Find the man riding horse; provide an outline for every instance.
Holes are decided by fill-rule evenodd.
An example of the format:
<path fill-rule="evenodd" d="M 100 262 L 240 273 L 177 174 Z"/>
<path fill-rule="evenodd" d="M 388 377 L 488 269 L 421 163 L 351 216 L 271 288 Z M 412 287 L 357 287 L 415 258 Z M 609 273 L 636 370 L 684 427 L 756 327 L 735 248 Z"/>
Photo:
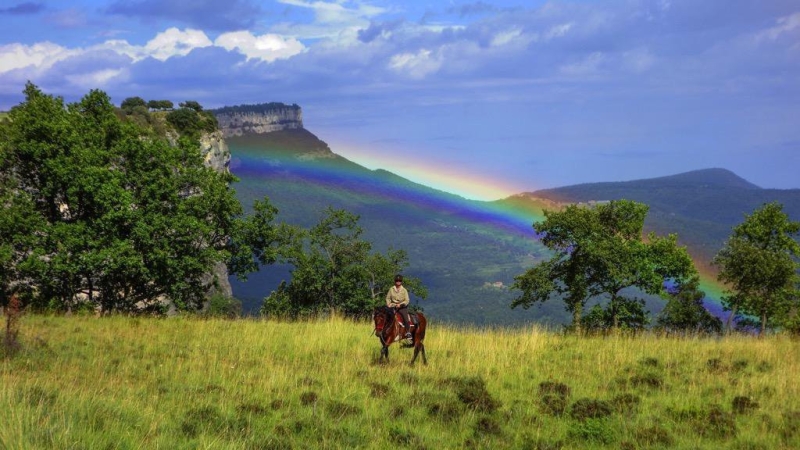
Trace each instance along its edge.
<path fill-rule="evenodd" d="M 395 285 L 390 288 L 386 296 L 386 305 L 394 311 L 399 312 L 402 318 L 402 325 L 405 330 L 404 338 L 408 339 L 412 339 L 412 334 L 411 327 L 415 326 L 409 321 L 408 307 L 410 300 L 408 292 L 403 285 L 403 276 L 398 274 L 394 277 Z"/>

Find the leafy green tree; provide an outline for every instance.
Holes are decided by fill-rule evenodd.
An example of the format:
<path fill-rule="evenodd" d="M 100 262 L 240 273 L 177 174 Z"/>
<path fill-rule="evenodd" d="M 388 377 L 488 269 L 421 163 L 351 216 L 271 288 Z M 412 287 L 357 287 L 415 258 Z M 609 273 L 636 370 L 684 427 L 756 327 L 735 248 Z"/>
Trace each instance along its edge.
<path fill-rule="evenodd" d="M 191 109 L 197 112 L 199 112 L 203 111 L 203 108 L 197 101 L 190 100 L 183 102 L 179 103 L 180 108 L 186 108 Z"/>
<path fill-rule="evenodd" d="M 265 300 L 261 310 L 262 314 L 279 316 L 300 317 L 327 311 L 337 311 L 349 317 L 362 317 L 370 313 L 373 307 L 383 302 L 383 297 L 378 295 L 383 288 L 387 289 L 394 275 L 407 266 L 406 252 L 390 250 L 386 255 L 372 253 L 370 243 L 362 239 L 363 231 L 358 224 L 359 217 L 344 210 L 339 210 L 329 207 L 318 224 L 302 232 L 292 246 L 293 250 L 282 260 L 293 266 L 291 283 L 284 283 Z M 428 294 L 421 282 L 409 276 L 411 291 L 423 298 Z"/>
<path fill-rule="evenodd" d="M 630 298 L 620 296 L 615 309 L 605 308 L 598 304 L 594 305 L 581 319 L 581 325 L 583 329 L 590 332 L 611 330 L 616 327 L 627 330 L 642 330 L 650 323 L 649 314 L 645 307 L 645 301 L 634 297 Z"/>
<path fill-rule="evenodd" d="M 387 292 L 394 284 L 394 276 L 398 274 L 402 274 L 409 265 L 407 253 L 405 250 L 389 248 L 385 255 L 380 253 L 371 253 L 368 257 L 365 265 L 367 276 L 367 285 L 373 304 L 380 304 Z M 419 278 L 411 276 L 404 276 L 403 285 L 411 292 L 422 298 L 427 298 L 427 289 L 423 284 Z"/>
<path fill-rule="evenodd" d="M 707 310 L 702 303 L 706 295 L 699 287 L 699 277 L 695 276 L 668 289 L 668 301 L 665 307 L 659 314 L 656 321 L 656 327 L 669 333 L 704 333 L 713 334 L 722 332 L 722 321 Z"/>
<path fill-rule="evenodd" d="M 173 108 L 173 102 L 169 100 L 151 100 L 147 102 L 147 107 L 153 110 L 165 110 Z"/>
<path fill-rule="evenodd" d="M 717 279 L 731 286 L 724 300 L 726 308 L 732 311 L 731 318 L 739 312 L 760 318 L 761 333 L 766 332 L 770 319 L 777 318 L 787 314 L 796 305 L 797 291 L 797 272 L 800 267 L 796 259 L 800 256 L 800 246 L 794 238 L 800 231 L 800 222 L 791 221 L 783 211 L 783 206 L 775 201 L 764 205 L 745 217 L 745 221 L 734 228 L 731 236 L 714 259 L 713 263 L 721 268 Z"/>
<path fill-rule="evenodd" d="M 182 137 L 175 146 L 130 122 L 118 119 L 106 93 L 93 90 L 77 103 L 65 105 L 62 99 L 43 94 L 35 85 L 26 84 L 24 102 L 13 108 L 1 142 L 0 195 L 6 213 L 0 223 L 0 260 L 4 294 L 18 284 L 28 285 L 38 305 L 69 309 L 84 303 L 99 308 L 102 312 L 161 310 L 167 297 L 180 309 L 194 310 L 202 304 L 209 287 L 206 278 L 212 267 L 233 258 L 244 259 L 243 251 L 262 252 L 261 242 L 239 231 L 258 219 L 242 219 L 242 209 L 229 185 L 235 178 L 204 166 L 197 141 Z M 262 221 L 250 228 L 263 230 L 269 226 Z M 248 268 L 239 266 L 232 273 L 239 274 Z"/>
<path fill-rule="evenodd" d="M 147 102 L 142 98 L 137 96 L 135 97 L 130 97 L 123 100 L 120 106 L 122 110 L 130 111 L 138 107 L 147 107 Z"/>
<path fill-rule="evenodd" d="M 684 247 L 678 247 L 676 235 L 660 237 L 650 233 L 644 241 L 642 232 L 648 205 L 626 200 L 619 200 L 591 207 L 571 205 L 562 211 L 545 211 L 545 221 L 534 223 L 534 228 L 541 237 L 541 242 L 556 254 L 550 259 L 542 262 L 516 278 L 512 287 L 521 290 L 522 294 L 512 302 L 512 307 L 522 306 L 526 308 L 537 302 L 543 302 L 560 295 L 573 317 L 572 328 L 580 333 L 583 310 L 588 299 L 603 295 L 609 298 L 606 314 L 612 328 L 619 328 L 622 315 L 630 315 L 632 319 L 639 313 L 636 308 L 637 300 L 621 293 L 625 288 L 636 288 L 649 294 L 665 294 L 664 282 L 668 280 L 681 280 L 696 273 L 693 264 Z"/>

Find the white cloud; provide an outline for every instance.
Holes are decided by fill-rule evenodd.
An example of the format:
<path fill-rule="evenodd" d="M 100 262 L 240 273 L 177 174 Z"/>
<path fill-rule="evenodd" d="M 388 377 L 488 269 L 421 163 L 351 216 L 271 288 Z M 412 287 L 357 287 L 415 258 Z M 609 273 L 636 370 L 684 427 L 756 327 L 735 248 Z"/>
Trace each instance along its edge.
<path fill-rule="evenodd" d="M 777 20 L 777 25 L 761 32 L 756 35 L 756 40 L 763 40 L 765 39 L 776 40 L 784 34 L 789 33 L 796 29 L 800 29 L 800 12 L 788 16 L 782 17 Z"/>
<path fill-rule="evenodd" d="M 518 39 L 522 34 L 522 30 L 519 28 L 513 28 L 513 29 L 501 31 L 494 36 L 491 42 L 491 46 L 503 46 L 512 42 Z"/>
<path fill-rule="evenodd" d="M 319 1 L 311 2 L 299 0 L 279 0 L 280 3 L 306 8 L 314 11 L 316 22 L 327 24 L 352 24 L 355 22 L 362 22 L 366 19 L 385 13 L 387 9 L 360 3 L 354 8 L 348 8 L 344 6 L 344 2 L 327 2 Z"/>
<path fill-rule="evenodd" d="M 91 47 L 90 50 L 110 50 L 131 57 L 135 62 L 150 57 L 163 61 L 175 56 L 185 56 L 196 48 L 202 48 L 214 45 L 203 31 L 188 29 L 182 31 L 173 27 L 159 33 L 143 46 L 132 45 L 124 40 L 109 40 L 96 46 Z"/>
<path fill-rule="evenodd" d="M 230 51 L 235 49 L 246 56 L 248 60 L 253 59 L 260 59 L 264 61 L 271 62 L 277 59 L 287 59 L 304 51 L 305 47 L 302 43 L 293 38 L 288 38 L 275 34 L 267 34 L 256 36 L 248 31 L 238 31 L 222 34 L 214 41 L 214 45 L 224 48 Z"/>
<path fill-rule="evenodd" d="M 65 78 L 70 83 L 81 88 L 86 89 L 102 88 L 110 81 L 118 78 L 124 71 L 121 69 L 105 69 L 87 73 L 67 75 Z"/>
<path fill-rule="evenodd" d="M 573 26 L 573 23 L 569 23 L 561 24 L 551 27 L 544 35 L 545 40 L 550 40 L 558 37 L 562 37 L 567 34 Z"/>
<path fill-rule="evenodd" d="M 369 27 L 370 20 L 385 13 L 387 9 L 356 2 L 340 1 L 334 2 L 294 0 L 279 0 L 279 2 L 288 5 L 307 9 L 313 11 L 314 17 L 312 23 L 280 23 L 273 26 L 271 30 L 275 33 L 300 39 L 320 39 L 327 40 L 321 45 L 326 46 L 332 45 L 343 47 L 351 46 L 357 42 L 358 32 Z"/>
<path fill-rule="evenodd" d="M 0 73 L 4 73 L 12 70 L 29 67 L 42 68 L 46 68 L 50 67 L 57 62 L 81 53 L 81 50 L 71 50 L 50 42 L 42 42 L 30 46 L 21 44 L 11 44 L 0 46 Z"/>
<path fill-rule="evenodd" d="M 163 32 L 157 34 L 155 38 L 147 42 L 144 48 L 147 55 L 159 60 L 164 61 L 174 56 L 184 56 L 196 48 L 201 48 L 213 45 L 212 41 L 202 31 L 190 29 L 183 31 L 173 27 Z"/>
<path fill-rule="evenodd" d="M 642 73 L 650 69 L 655 64 L 656 59 L 648 49 L 644 48 L 640 48 L 626 52 L 625 51 L 622 55 L 625 67 L 636 73 Z"/>
<path fill-rule="evenodd" d="M 599 70 L 601 64 L 606 60 L 606 56 L 601 52 L 594 52 L 581 60 L 573 63 L 564 65 L 560 67 L 561 73 L 571 76 L 590 76 L 596 74 Z"/>
<path fill-rule="evenodd" d="M 436 72 L 442 67 L 442 59 L 438 54 L 434 55 L 432 51 L 426 49 L 422 49 L 415 53 L 403 53 L 392 56 L 389 63 L 389 68 L 405 75 L 411 78 L 418 79 L 423 78 L 429 74 Z"/>

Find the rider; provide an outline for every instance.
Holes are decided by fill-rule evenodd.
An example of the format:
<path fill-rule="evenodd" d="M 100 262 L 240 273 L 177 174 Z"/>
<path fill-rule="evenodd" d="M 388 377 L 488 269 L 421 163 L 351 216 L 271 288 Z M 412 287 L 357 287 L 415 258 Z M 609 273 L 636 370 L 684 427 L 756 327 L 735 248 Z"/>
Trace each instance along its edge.
<path fill-rule="evenodd" d="M 395 285 L 390 288 L 386 296 L 386 303 L 388 307 L 400 313 L 402 318 L 402 324 L 406 331 L 404 338 L 408 339 L 412 339 L 411 328 L 414 325 L 410 323 L 407 308 L 410 300 L 408 292 L 403 285 L 403 276 L 398 274 L 394 277 Z"/>

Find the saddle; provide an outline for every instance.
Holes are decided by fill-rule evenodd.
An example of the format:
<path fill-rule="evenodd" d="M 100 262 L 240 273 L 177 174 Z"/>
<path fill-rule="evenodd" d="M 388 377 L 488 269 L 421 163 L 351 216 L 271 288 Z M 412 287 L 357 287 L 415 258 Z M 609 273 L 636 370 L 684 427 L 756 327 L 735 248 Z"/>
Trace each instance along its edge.
<path fill-rule="evenodd" d="M 409 311 L 408 313 L 409 319 L 412 325 L 417 326 L 419 325 L 419 320 L 417 314 L 414 312 Z M 395 319 L 396 323 L 401 324 L 403 323 L 403 319 L 401 314 L 399 312 L 395 312 Z"/>

